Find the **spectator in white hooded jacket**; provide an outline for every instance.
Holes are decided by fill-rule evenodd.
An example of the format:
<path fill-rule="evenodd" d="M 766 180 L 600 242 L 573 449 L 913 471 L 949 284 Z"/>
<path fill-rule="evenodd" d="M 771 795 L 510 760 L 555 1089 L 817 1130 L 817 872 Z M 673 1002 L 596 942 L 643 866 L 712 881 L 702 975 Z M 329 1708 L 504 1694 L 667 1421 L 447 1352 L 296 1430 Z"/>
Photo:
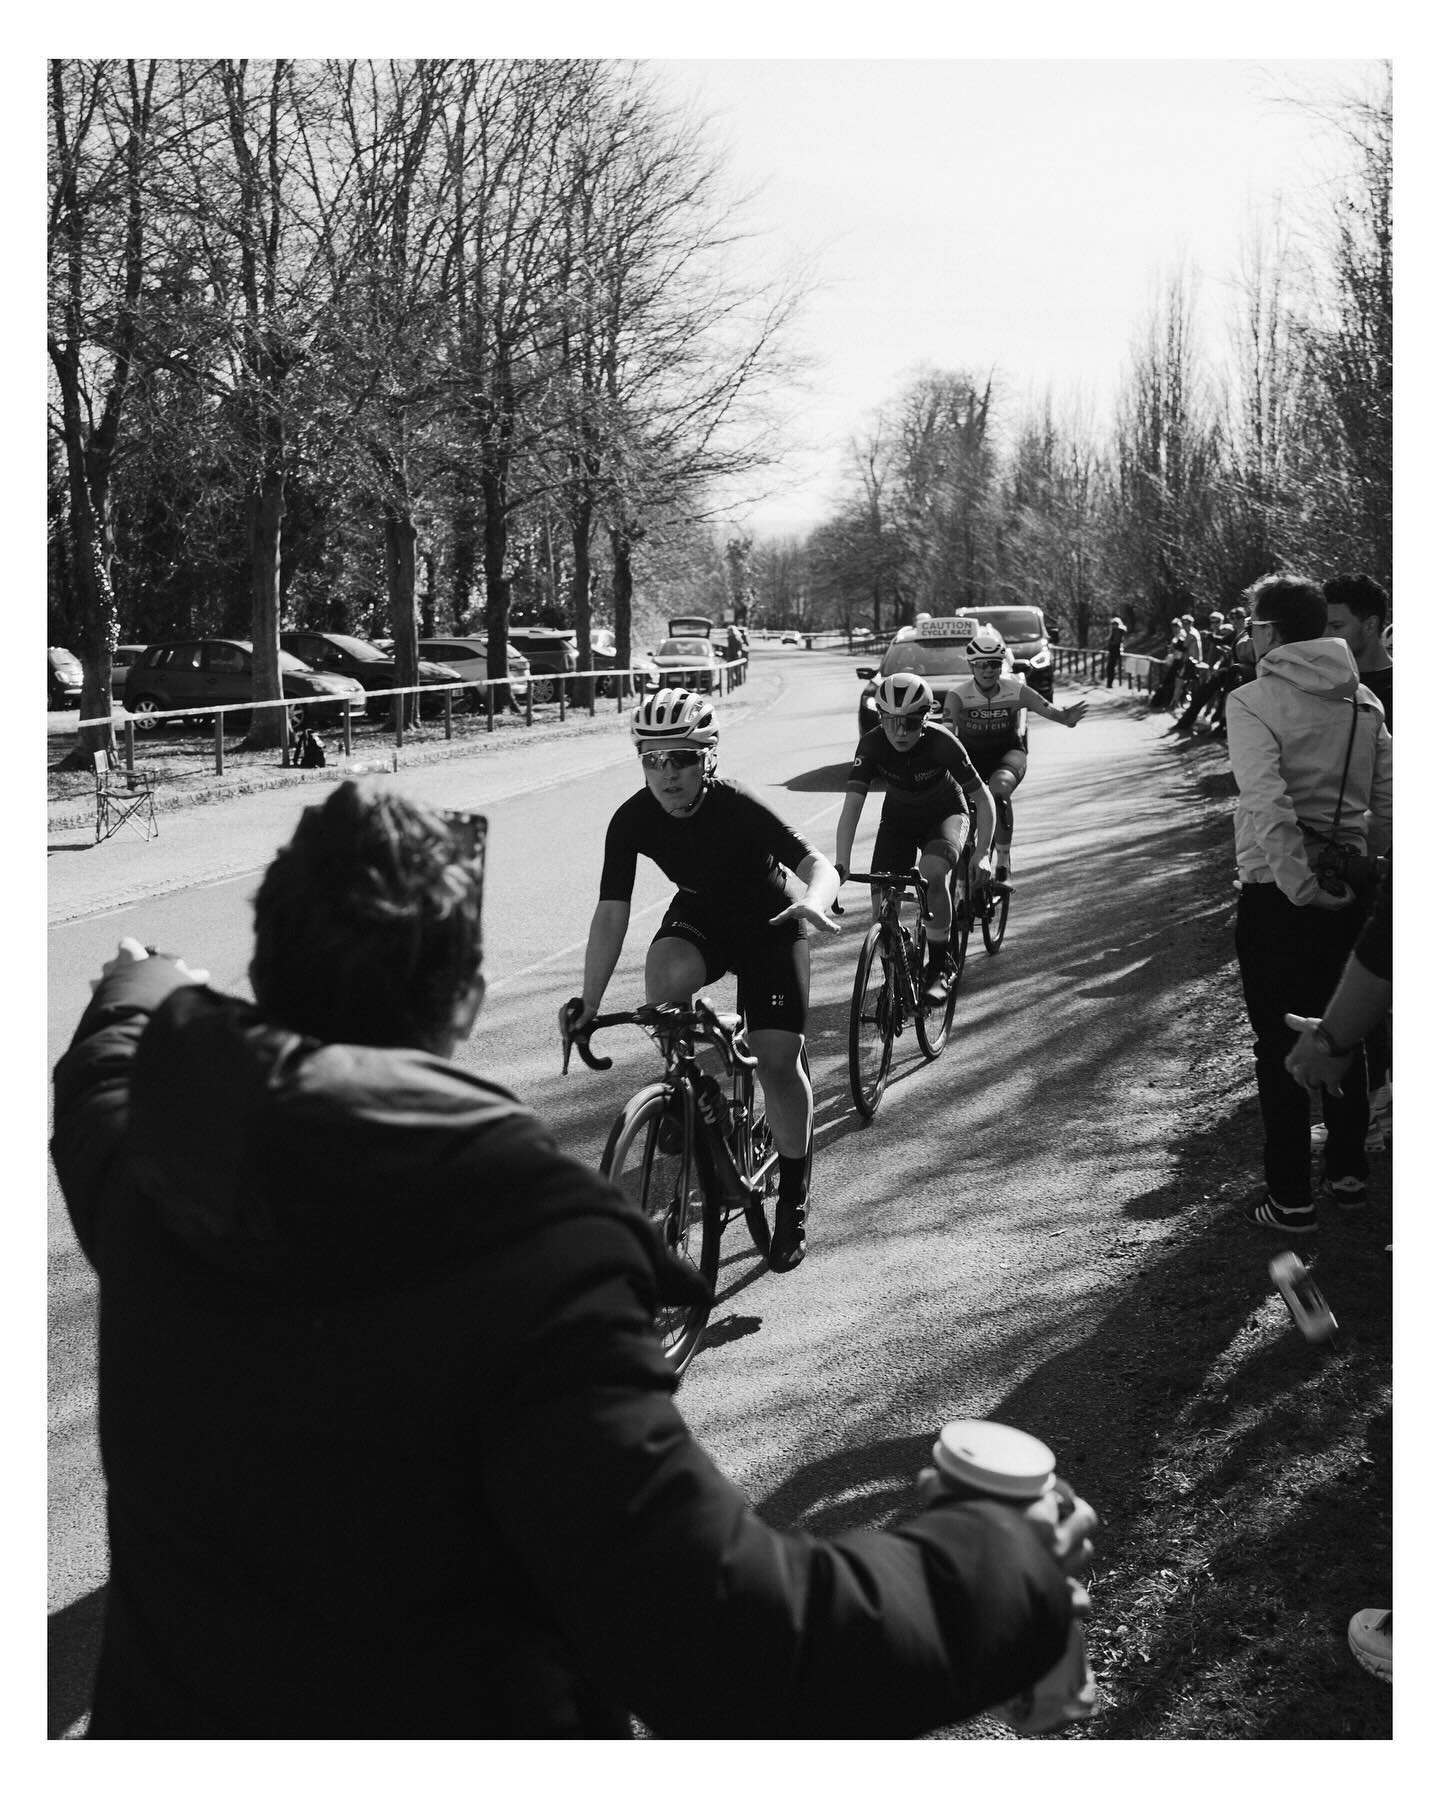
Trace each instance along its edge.
<path fill-rule="evenodd" d="M 1247 1009 L 1255 1037 L 1256 1072 L 1264 1132 L 1265 1194 L 1246 1206 L 1247 1221 L 1294 1235 L 1314 1232 L 1317 1224 L 1310 1169 L 1309 1097 L 1287 1074 L 1284 1062 L 1296 1039 L 1285 1014 L 1318 1015 L 1341 972 L 1365 916 L 1352 889 L 1326 890 L 1315 874 L 1320 848 L 1328 836 L 1371 857 L 1389 851 L 1392 813 L 1392 750 L 1381 704 L 1360 682 L 1352 652 L 1340 638 L 1326 637 L 1327 607 L 1319 586 L 1299 577 L 1274 574 L 1249 590 L 1258 677 L 1229 695 L 1229 756 L 1239 792 L 1234 831 L 1241 889 L 1235 942 Z M 1322 1092 L 1327 1134 L 1320 1191 L 1348 1209 L 1362 1208 L 1365 1200 L 1367 1103 L 1364 1057 L 1358 1054 L 1338 1093 Z"/>

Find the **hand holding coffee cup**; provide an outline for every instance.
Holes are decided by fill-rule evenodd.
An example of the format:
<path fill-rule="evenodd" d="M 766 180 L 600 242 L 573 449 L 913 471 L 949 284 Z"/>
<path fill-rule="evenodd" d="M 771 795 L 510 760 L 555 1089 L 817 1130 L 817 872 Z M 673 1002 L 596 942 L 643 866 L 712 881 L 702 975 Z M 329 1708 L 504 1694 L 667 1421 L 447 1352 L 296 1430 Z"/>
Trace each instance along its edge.
<path fill-rule="evenodd" d="M 933 1467 L 921 1472 L 916 1483 L 925 1502 L 960 1496 L 1003 1501 L 1017 1507 L 1067 1576 L 1073 1618 L 1066 1652 L 1041 1681 L 995 1711 L 1019 1732 L 1033 1734 L 1053 1731 L 1092 1714 L 1097 1695 L 1078 1618 L 1090 1612 L 1090 1597 L 1076 1576 L 1089 1564 L 1093 1551 L 1090 1536 L 1098 1522 L 1097 1513 L 1054 1474 L 1055 1456 L 1043 1442 L 1014 1428 L 988 1421 L 964 1419 L 947 1423 L 932 1447 Z"/>

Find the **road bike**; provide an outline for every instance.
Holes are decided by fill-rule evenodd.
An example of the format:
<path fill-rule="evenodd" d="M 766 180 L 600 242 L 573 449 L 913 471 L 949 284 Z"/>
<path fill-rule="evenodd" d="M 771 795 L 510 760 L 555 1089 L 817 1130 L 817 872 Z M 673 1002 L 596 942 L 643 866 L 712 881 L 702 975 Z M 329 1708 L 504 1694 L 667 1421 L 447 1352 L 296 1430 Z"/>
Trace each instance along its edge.
<path fill-rule="evenodd" d="M 864 937 L 857 962 L 848 1026 L 848 1062 L 850 1089 L 856 1109 L 867 1122 L 875 1116 L 886 1088 L 895 1041 L 913 1020 L 919 1049 L 927 1060 L 938 1059 L 950 1038 L 973 918 L 968 850 L 950 877 L 952 921 L 948 947 L 956 970 L 941 1003 L 927 1001 L 924 983 L 923 923 L 930 915 L 925 881 L 916 867 L 903 874 L 846 874 L 849 880 L 882 892 L 877 916 Z M 919 913 L 915 926 L 901 921 L 901 904 L 908 896 L 916 900 Z M 833 911 L 843 914 L 837 899 Z"/>
<path fill-rule="evenodd" d="M 614 1062 L 592 1052 L 589 1040 L 596 1030 L 635 1024 L 651 1036 L 665 1064 L 662 1075 L 632 1096 L 615 1118 L 600 1162 L 600 1172 L 631 1196 L 656 1229 L 667 1248 L 700 1271 L 711 1294 L 708 1300 L 662 1307 L 657 1320 L 664 1354 L 678 1375 L 684 1372 L 699 1345 L 710 1313 L 719 1266 L 721 1233 L 738 1215 L 743 1217 L 756 1250 L 765 1258 L 771 1245 L 767 1203 L 773 1202 L 778 1186 L 778 1158 L 743 1020 L 738 1014 L 719 1013 L 698 997 L 690 1005 L 646 1004 L 632 1010 L 595 1016 L 582 1031 L 568 1030 L 561 1069 L 567 1071 L 571 1044 L 591 1069 L 607 1070 Z M 713 1047 L 731 1084 L 728 1096 L 719 1080 L 697 1063 L 697 1050 Z M 810 1063 L 802 1045 L 800 1061 L 808 1080 Z M 806 1157 L 807 1188 L 813 1151 L 813 1135 Z M 578 1013 L 578 1001 L 566 1005 L 567 1019 Z"/>

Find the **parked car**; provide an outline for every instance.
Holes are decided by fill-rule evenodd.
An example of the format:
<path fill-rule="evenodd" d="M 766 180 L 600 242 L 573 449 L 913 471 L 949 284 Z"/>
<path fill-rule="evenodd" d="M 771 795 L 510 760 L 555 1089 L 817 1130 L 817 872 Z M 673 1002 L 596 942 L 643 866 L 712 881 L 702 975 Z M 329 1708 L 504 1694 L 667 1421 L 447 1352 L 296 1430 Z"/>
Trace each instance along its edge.
<path fill-rule="evenodd" d="M 374 693 L 389 693 L 398 682 L 395 657 L 363 639 L 341 633 L 302 630 L 281 632 L 280 646 L 318 671 L 344 674 L 358 681 L 370 695 L 366 706 L 372 717 L 383 718 L 390 713 L 392 701 L 388 696 L 375 698 Z M 459 687 L 462 679 L 457 672 L 434 661 L 421 658 L 418 665 L 416 683 L 428 687 Z M 440 714 L 443 710 L 443 691 L 421 694 L 422 714 Z"/>
<path fill-rule="evenodd" d="M 544 703 L 554 701 L 558 696 L 561 681 L 554 676 L 573 673 L 578 669 L 579 659 L 574 632 L 544 626 L 519 624 L 509 629 L 509 643 L 525 656 L 531 668 L 534 700 Z M 567 683 L 567 699 L 578 697 L 572 681 Z"/>
<path fill-rule="evenodd" d="M 802 639 L 799 633 L 793 630 L 787 630 L 780 636 L 780 646 L 797 647 L 801 646 Z"/>
<path fill-rule="evenodd" d="M 483 681 L 488 678 L 487 639 L 484 635 L 427 637 L 420 640 L 419 651 L 428 661 L 442 664 L 465 681 Z M 511 644 L 507 644 L 507 680 L 512 697 L 517 701 L 523 700 L 529 687 L 531 671 L 529 661 Z M 485 705 L 483 687 L 472 686 L 468 695 L 469 708 L 483 709 Z"/>
<path fill-rule="evenodd" d="M 113 650 L 111 678 L 112 700 L 123 702 L 126 683 L 130 667 L 134 665 L 144 653 L 146 644 L 120 644 Z"/>
<path fill-rule="evenodd" d="M 683 686 L 699 692 L 710 693 L 718 690 L 720 661 L 714 645 L 705 637 L 671 636 L 654 648 L 651 655 L 656 664 L 655 686 Z"/>
<path fill-rule="evenodd" d="M 898 672 L 916 672 L 926 679 L 933 691 L 937 713 L 948 691 L 969 673 L 966 646 L 980 626 L 968 615 L 952 617 L 925 617 L 915 625 L 901 628 L 878 665 L 857 667 L 857 677 L 865 682 L 859 702 L 858 723 L 861 734 L 879 724 L 874 698 L 878 680 Z"/>
<path fill-rule="evenodd" d="M 1028 683 L 1048 702 L 1053 702 L 1054 675 L 1050 633 L 1040 607 L 1025 605 L 963 607 L 959 615 L 974 618 L 997 629 L 1011 649 L 1017 672 L 1023 673 Z"/>
<path fill-rule="evenodd" d="M 47 706 L 51 709 L 79 707 L 84 678 L 82 664 L 71 650 L 52 646 L 47 648 Z"/>
<path fill-rule="evenodd" d="M 184 712 L 188 720 L 209 716 L 220 706 L 253 702 L 254 655 L 250 640 L 234 638 L 186 639 L 149 646 L 130 669 L 126 681 L 124 703 L 140 729 L 156 728 L 166 720 L 159 712 Z M 294 728 L 314 721 L 317 712 L 347 711 L 353 717 L 364 717 L 365 689 L 353 677 L 316 671 L 282 648 L 279 656 L 282 696 L 294 701 L 289 714 Z"/>

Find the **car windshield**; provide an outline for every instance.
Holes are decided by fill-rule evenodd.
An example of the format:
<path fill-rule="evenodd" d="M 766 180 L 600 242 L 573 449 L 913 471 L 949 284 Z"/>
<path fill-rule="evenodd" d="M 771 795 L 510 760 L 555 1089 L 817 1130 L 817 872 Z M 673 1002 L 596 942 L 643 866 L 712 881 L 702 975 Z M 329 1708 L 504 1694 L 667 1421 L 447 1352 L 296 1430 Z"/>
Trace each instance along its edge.
<path fill-rule="evenodd" d="M 658 659 L 703 659 L 707 657 L 711 647 L 706 640 L 691 638 L 672 638 L 658 646 L 654 653 Z"/>
<path fill-rule="evenodd" d="M 361 639 L 346 635 L 336 634 L 325 638 L 354 658 L 363 661 L 383 661 L 392 658 L 374 645 Z"/>
<path fill-rule="evenodd" d="M 903 671 L 919 673 L 927 678 L 942 675 L 966 675 L 969 667 L 964 643 L 923 641 L 912 638 L 892 644 L 881 664 L 880 677 Z"/>
<path fill-rule="evenodd" d="M 307 673 L 313 671 L 306 662 L 288 651 L 282 650 L 279 653 L 279 668 L 283 671 Z"/>
<path fill-rule="evenodd" d="M 973 616 L 997 629 L 1008 643 L 1039 641 L 1042 635 L 1041 613 L 1029 607 L 996 607 L 966 610 L 961 615 Z"/>

